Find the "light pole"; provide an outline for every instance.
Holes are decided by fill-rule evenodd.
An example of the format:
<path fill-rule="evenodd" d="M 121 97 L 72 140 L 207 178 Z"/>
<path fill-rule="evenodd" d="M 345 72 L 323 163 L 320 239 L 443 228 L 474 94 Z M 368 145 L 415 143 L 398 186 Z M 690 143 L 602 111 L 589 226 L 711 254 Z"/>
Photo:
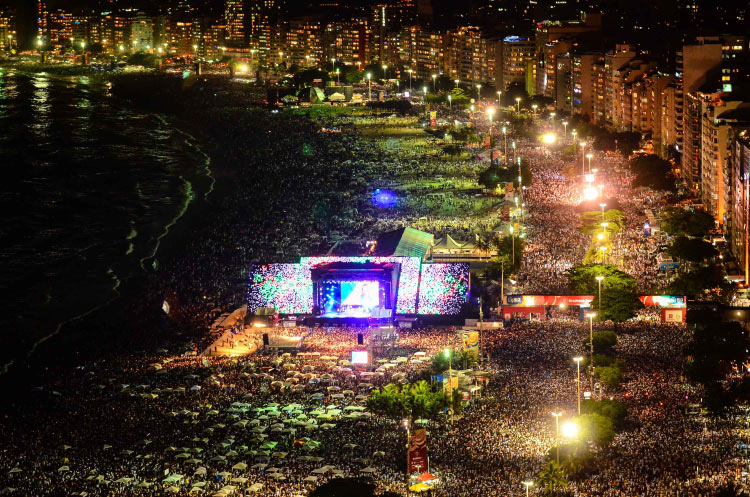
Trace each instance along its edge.
<path fill-rule="evenodd" d="M 529 497 L 529 487 L 533 485 L 533 482 L 531 481 L 523 481 L 522 483 L 525 485 L 526 489 L 526 497 Z"/>
<path fill-rule="evenodd" d="M 407 456 L 406 479 L 407 477 L 407 486 L 408 488 L 409 472 L 409 449 L 410 439 L 409 420 L 404 418 L 403 423 L 403 424 L 406 430 L 407 438 L 406 450 Z"/>
<path fill-rule="evenodd" d="M 388 82 L 387 81 L 387 70 L 388 66 L 384 64 L 385 65 L 382 65 L 383 70 L 384 74 L 384 81 Z"/>
<path fill-rule="evenodd" d="M 582 142 L 584 141 L 580 142 L 580 145 L 582 149 L 582 176 L 585 175 L 585 152 L 586 142 Z"/>
<path fill-rule="evenodd" d="M 607 247 L 605 246 L 600 247 L 600 249 L 602 252 L 602 264 L 605 265 L 606 265 L 606 253 Z"/>
<path fill-rule="evenodd" d="M 532 114 L 535 115 L 537 110 L 538 106 L 537 104 L 532 104 L 531 106 L 532 110 Z"/>
<path fill-rule="evenodd" d="M 412 77 L 413 71 L 414 70 L 410 69 L 406 72 L 408 72 L 410 77 L 409 80 L 410 84 L 409 85 L 409 89 L 411 93 L 412 89 Z"/>
<path fill-rule="evenodd" d="M 481 84 L 477 84 L 476 86 L 477 90 L 477 102 L 478 104 L 481 98 L 480 93 L 481 88 Z"/>
<path fill-rule="evenodd" d="M 520 113 L 520 105 L 521 99 L 520 97 L 516 97 L 515 100 L 517 104 L 517 113 Z"/>
<path fill-rule="evenodd" d="M 340 85 L 340 72 L 339 68 L 336 68 L 337 81 L 337 85 Z"/>
<path fill-rule="evenodd" d="M 581 411 L 581 404 L 580 381 L 580 363 L 584 358 L 579 356 L 574 358 L 574 360 L 577 364 L 577 406 L 578 414 L 580 417 Z"/>
<path fill-rule="evenodd" d="M 556 463 L 559 464 L 559 418 L 562 414 L 562 412 L 552 412 L 551 414 L 555 417 L 556 431 Z"/>
<path fill-rule="evenodd" d="M 512 239 L 512 262 L 513 266 L 511 267 L 515 267 L 515 244 L 514 227 L 511 225 L 509 229 Z"/>
<path fill-rule="evenodd" d="M 498 105 L 502 105 L 501 99 L 503 91 L 497 91 L 498 99 Z"/>
<path fill-rule="evenodd" d="M 571 135 L 572 133 L 572 138 L 574 145 L 575 143 L 577 132 L 575 129 L 573 129 Z"/>
<path fill-rule="evenodd" d="M 453 424 L 454 418 L 453 420 L 454 412 L 453 400 L 452 381 L 452 355 L 450 349 L 446 348 L 444 352 L 449 360 L 449 393 L 451 409 L 451 424 Z"/>
<path fill-rule="evenodd" d="M 593 319 L 597 314 L 593 312 L 591 312 L 586 315 L 590 320 L 590 362 L 589 366 L 590 386 L 592 393 L 593 391 L 593 375 L 594 371 L 593 354 L 594 349 L 593 342 Z"/>
<path fill-rule="evenodd" d="M 452 95 L 449 94 L 447 98 L 448 98 L 449 106 L 449 112 L 452 113 Z"/>
<path fill-rule="evenodd" d="M 493 108 L 488 108 L 487 111 L 489 121 L 490 125 L 489 131 L 490 143 L 490 165 L 492 165 L 492 141 L 493 121 L 493 117 L 495 109 Z"/>
<path fill-rule="evenodd" d="M 564 127 L 564 139 L 568 138 L 567 137 L 567 127 L 568 123 L 567 121 L 563 121 L 562 124 Z"/>
<path fill-rule="evenodd" d="M 371 73 L 367 73 L 366 75 L 368 82 L 368 101 L 372 100 L 371 99 Z"/>
<path fill-rule="evenodd" d="M 433 93 L 436 93 L 436 79 L 437 75 L 436 74 L 432 74 L 431 76 L 433 81 Z"/>
<path fill-rule="evenodd" d="M 591 158 L 594 156 L 590 153 L 585 155 L 588 160 L 588 170 L 590 174 L 591 172 Z"/>
<path fill-rule="evenodd" d="M 596 279 L 598 283 L 598 296 L 599 300 L 598 301 L 599 306 L 599 311 L 601 314 L 602 299 L 601 293 L 602 283 L 603 279 L 604 281 L 604 276 L 596 276 Z"/>
<path fill-rule="evenodd" d="M 504 135 L 504 163 L 506 167 L 508 166 L 507 157 L 507 127 L 503 125 L 502 131 Z"/>
<path fill-rule="evenodd" d="M 460 80 L 459 79 L 455 79 L 454 81 L 455 85 L 456 90 L 457 89 L 459 85 Z"/>

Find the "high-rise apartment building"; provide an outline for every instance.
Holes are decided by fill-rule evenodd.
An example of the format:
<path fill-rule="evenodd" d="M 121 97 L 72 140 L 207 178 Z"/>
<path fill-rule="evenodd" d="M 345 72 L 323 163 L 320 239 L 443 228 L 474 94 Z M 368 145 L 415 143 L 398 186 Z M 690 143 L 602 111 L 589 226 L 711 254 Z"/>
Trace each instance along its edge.
<path fill-rule="evenodd" d="M 224 17 L 224 21 L 226 25 L 227 35 L 227 42 L 237 45 L 245 44 L 245 21 L 244 0 L 226 0 Z"/>
<path fill-rule="evenodd" d="M 745 283 L 750 282 L 750 142 L 750 129 L 739 130 L 732 130 L 733 135 L 730 144 L 731 189 L 732 221 L 730 227 L 730 242 L 732 251 L 744 273 Z"/>
<path fill-rule="evenodd" d="M 73 33 L 72 28 L 72 14 L 61 9 L 59 9 L 50 15 L 48 27 L 49 39 L 49 44 L 50 48 L 61 48 L 69 46 L 72 44 Z"/>
<path fill-rule="evenodd" d="M 38 0 L 37 3 L 36 21 L 37 29 L 37 36 L 38 40 L 43 40 L 48 37 L 48 26 L 49 14 L 45 0 Z"/>
<path fill-rule="evenodd" d="M 732 129 L 737 127 L 744 128 L 750 125 L 750 103 L 744 103 L 740 101 L 726 101 L 722 99 L 722 94 L 716 93 L 704 102 L 704 112 L 702 116 L 701 135 L 701 197 L 706 211 L 712 214 L 719 225 L 725 225 L 729 220 L 731 209 L 731 168 L 730 164 Z"/>
<path fill-rule="evenodd" d="M 130 32 L 132 47 L 133 51 L 147 51 L 153 49 L 153 26 L 151 18 L 147 16 L 142 12 L 138 12 L 135 17 L 131 20 L 130 27 Z"/>
<path fill-rule="evenodd" d="M 536 44 L 534 40 L 526 37 L 518 36 L 507 36 L 500 41 L 499 60 L 498 65 L 500 69 L 498 73 L 497 82 L 497 90 L 505 91 L 514 83 L 521 83 L 525 86 L 528 73 L 527 69 L 529 60 L 534 60 Z"/>

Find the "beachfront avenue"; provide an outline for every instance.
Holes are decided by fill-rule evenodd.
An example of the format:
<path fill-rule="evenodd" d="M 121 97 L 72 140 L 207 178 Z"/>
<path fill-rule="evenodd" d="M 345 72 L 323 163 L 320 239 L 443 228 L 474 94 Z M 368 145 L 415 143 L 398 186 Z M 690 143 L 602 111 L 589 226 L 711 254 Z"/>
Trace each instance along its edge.
<path fill-rule="evenodd" d="M 727 410 L 724 418 L 706 416 L 699 407 L 707 386 L 685 373 L 691 335 L 683 322 L 664 323 L 658 306 L 639 304 L 638 296 L 664 295 L 671 282 L 659 270 L 657 246 L 643 233 L 649 212 L 658 216 L 670 206 L 666 192 L 634 187 L 627 157 L 574 139 L 560 121 L 492 101 L 474 109 L 440 108 L 442 121 L 460 120 L 461 125 L 431 124 L 421 116 L 380 116 L 368 109 L 310 118 L 300 109 L 255 115 L 269 128 L 264 135 L 247 133 L 251 147 L 264 153 L 266 189 L 257 187 L 253 200 L 269 209 L 264 215 L 246 214 L 247 198 L 224 197 L 214 226 L 204 227 L 185 255 L 162 263 L 163 281 L 154 284 L 153 294 L 164 296 L 166 319 L 183 320 L 202 331 L 192 337 L 193 348 L 179 347 L 88 362 L 31 392 L 12 417 L 0 421 L 8 442 L 0 453 L 4 490 L 11 495 L 151 496 L 204 494 L 279 497 L 326 494 L 316 489 L 344 477 L 348 495 L 386 494 L 478 497 L 520 495 L 632 496 L 711 495 L 722 487 L 744 484 L 745 461 L 741 451 L 749 439 L 737 411 Z M 243 320 L 210 327 L 219 312 L 236 310 L 247 282 L 237 268 L 255 263 L 288 262 L 330 246 L 325 234 L 369 240 L 402 226 L 417 229 L 440 238 L 472 243 L 472 279 L 466 314 L 473 316 L 481 297 L 483 325 L 476 330 L 476 349 L 460 325 L 392 329 L 385 339 L 374 327 L 285 325 L 277 320 Z M 520 306 L 509 306 L 508 295 L 591 295 L 585 309 L 573 304 L 548 306 L 531 321 Z M 258 182 L 258 171 L 238 170 L 236 180 L 245 186 Z M 227 113 L 222 124 L 242 132 L 253 128 Z M 482 186 L 479 177 L 494 166 L 493 175 L 511 179 Z M 293 340 L 292 350 L 263 345 Z M 225 147 L 220 153 L 244 158 L 243 152 Z M 352 352 L 372 352 L 360 365 Z M 254 224 L 249 231 L 237 227 L 251 216 Z M 327 185 L 326 193 L 296 187 Z M 297 136 L 284 132 L 294 122 Z"/>

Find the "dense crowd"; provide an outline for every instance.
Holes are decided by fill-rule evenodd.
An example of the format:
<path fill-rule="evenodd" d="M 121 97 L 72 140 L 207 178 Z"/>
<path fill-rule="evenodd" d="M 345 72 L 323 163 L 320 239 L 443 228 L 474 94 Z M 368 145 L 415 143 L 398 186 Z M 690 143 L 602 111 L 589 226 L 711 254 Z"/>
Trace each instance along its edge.
<path fill-rule="evenodd" d="M 411 382 L 425 377 L 432 356 L 447 346 L 460 347 L 460 338 L 454 329 L 401 330 L 366 369 L 351 365 L 346 359 L 357 346 L 358 328 L 297 330 L 305 335 L 302 347 L 293 353 L 269 353 L 234 359 L 168 356 L 127 357 L 83 366 L 31 392 L 24 403 L 6 406 L 13 415 L 0 420 L 7 442 L 0 450 L 3 484 L 10 495 L 121 495 L 125 496 L 186 495 L 197 488 L 212 494 L 230 485 L 234 492 L 264 496 L 302 496 L 332 476 L 371 476 L 380 490 L 405 491 L 405 432 L 396 421 L 367 412 L 366 394 L 391 382 Z M 443 416 L 429 424 L 430 472 L 440 478 L 433 491 L 440 496 L 498 496 L 518 493 L 522 481 L 535 479 L 555 443 L 553 411 L 563 411 L 565 420 L 576 413 L 576 373 L 572 357 L 581 353 L 588 327 L 572 319 L 558 319 L 546 322 L 525 323 L 483 332 L 482 343 L 487 360 L 480 366 L 491 374 L 489 384 L 452 424 Z M 700 400 L 700 392 L 682 380 L 682 349 L 686 336 L 684 327 L 637 320 L 621 327 L 617 353 L 628 365 L 624 384 L 603 394 L 621 400 L 628 408 L 627 423 L 609 447 L 597 452 L 593 471 L 569 482 L 576 494 L 613 496 L 710 495 L 722 482 L 739 481 L 746 466 L 738 445 L 749 437 L 734 420 L 712 421 L 683 415 L 681 407 Z"/>
<path fill-rule="evenodd" d="M 294 329 L 303 337 L 300 348 L 288 353 L 265 352 L 238 359 L 160 354 L 127 354 L 114 359 L 86 363 L 32 390 L 25 399 L 7 404 L 0 425 L 6 441 L 0 449 L 1 492 L 22 496 L 186 496 L 194 492 L 286 497 L 305 495 L 329 477 L 370 475 L 380 491 L 406 492 L 405 449 L 407 434 L 399 421 L 368 412 L 366 397 L 375 387 L 429 378 L 430 358 L 446 347 L 460 348 L 461 340 L 453 328 L 401 329 L 365 368 L 350 364 L 350 352 L 358 348 L 358 332 L 368 344 L 374 335 L 357 327 Z M 432 155 L 429 146 L 394 152 L 344 131 L 333 138 L 310 123 L 255 114 L 247 118 L 221 109 L 212 119 L 223 138 L 215 137 L 223 160 L 248 164 L 231 174 L 245 193 L 212 197 L 212 222 L 200 228 L 183 256 L 164 264 L 157 293 L 167 288 L 178 293 L 182 315 L 201 313 L 202 321 L 211 318 L 210 308 L 239 304 L 247 276 L 243 269 L 260 260 L 286 260 L 326 248 L 337 238 L 367 236 L 404 224 L 464 239 L 499 227 L 495 208 L 469 216 L 446 216 L 375 208 L 367 198 L 373 186 L 395 188 L 421 176 L 441 174 L 446 181 L 472 179 L 482 166 L 474 159 L 447 159 Z M 445 415 L 429 422 L 430 472 L 441 480 L 434 487 L 433 496 L 483 497 L 521 494 L 524 480 L 535 480 L 556 442 L 553 411 L 562 411 L 566 419 L 576 415 L 576 370 L 572 357 L 582 354 L 588 326 L 563 316 L 546 322 L 519 323 L 482 332 L 481 343 L 486 360 L 479 366 L 491 379 L 452 424 Z M 749 434 L 733 419 L 715 421 L 683 415 L 682 406 L 700 401 L 700 390 L 682 380 L 684 326 L 659 324 L 651 315 L 621 326 L 616 354 L 628 364 L 622 386 L 602 394 L 622 401 L 629 410 L 625 425 L 609 447 L 596 451 L 592 470 L 569 482 L 575 495 L 608 497 L 682 495 L 711 496 L 723 482 L 743 482 L 746 465 L 738 442 L 748 443 Z M 591 240 L 578 229 L 580 189 L 566 174 L 567 160 L 521 141 L 519 150 L 533 171 L 534 184 L 524 192 L 526 249 L 517 284 L 519 291 L 551 293 L 565 292 L 565 271 L 581 261 Z M 627 223 L 614 242 L 613 260 L 646 287 L 653 276 L 654 249 L 642 240 L 643 208 L 659 209 L 663 200 L 651 193 L 628 188 L 622 158 L 597 156 L 608 194 L 618 199 Z M 465 209 L 468 193 L 464 193 L 450 209 Z M 420 194 L 444 193 L 443 183 L 433 189 L 421 187 Z M 264 209 L 245 209 L 249 201 Z"/>

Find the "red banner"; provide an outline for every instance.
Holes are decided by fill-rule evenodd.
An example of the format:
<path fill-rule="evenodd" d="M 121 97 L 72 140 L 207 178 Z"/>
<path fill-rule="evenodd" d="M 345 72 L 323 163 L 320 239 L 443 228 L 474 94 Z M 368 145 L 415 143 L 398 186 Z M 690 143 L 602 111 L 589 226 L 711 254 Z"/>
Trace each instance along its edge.
<path fill-rule="evenodd" d="M 408 456 L 408 473 L 422 472 L 427 471 L 427 456 L 426 433 L 426 429 L 415 429 L 412 433 L 409 443 Z"/>
<path fill-rule="evenodd" d="M 561 296 L 537 295 L 507 295 L 505 304 L 510 305 L 531 307 L 534 306 L 551 306 L 558 305 L 581 306 L 589 306 L 595 296 L 581 295 L 565 295 Z"/>

